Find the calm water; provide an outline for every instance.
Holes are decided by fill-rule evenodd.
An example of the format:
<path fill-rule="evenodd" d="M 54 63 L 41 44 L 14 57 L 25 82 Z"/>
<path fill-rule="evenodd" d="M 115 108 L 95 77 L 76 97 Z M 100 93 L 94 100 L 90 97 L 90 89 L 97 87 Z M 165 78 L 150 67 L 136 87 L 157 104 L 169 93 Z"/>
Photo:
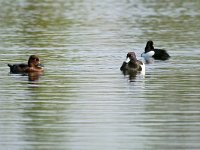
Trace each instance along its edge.
<path fill-rule="evenodd" d="M 150 150 L 161 149 L 166 150 L 170 149 L 183 150 L 200 149 L 200 78 L 200 69 L 199 65 L 200 47 L 199 41 L 200 37 L 200 1 L 194 0 L 183 0 L 179 1 L 165 0 L 85 0 L 42 0 L 38 1 L 32 0 L 0 0 L 0 84 L 0 150 L 7 150 L 97 150 L 121 150 L 146 149 Z M 171 56 L 170 60 L 164 62 L 158 61 L 146 65 L 146 76 L 137 75 L 134 79 L 122 74 L 119 69 L 125 58 L 127 52 L 134 50 L 139 60 L 148 39 L 154 40 L 155 47 L 167 49 Z M 27 76 L 15 75 L 10 75 L 7 63 L 13 63 L 26 62 L 30 54 L 37 54 L 41 57 L 41 61 L 45 66 L 45 74 L 35 81 L 29 81 Z"/>

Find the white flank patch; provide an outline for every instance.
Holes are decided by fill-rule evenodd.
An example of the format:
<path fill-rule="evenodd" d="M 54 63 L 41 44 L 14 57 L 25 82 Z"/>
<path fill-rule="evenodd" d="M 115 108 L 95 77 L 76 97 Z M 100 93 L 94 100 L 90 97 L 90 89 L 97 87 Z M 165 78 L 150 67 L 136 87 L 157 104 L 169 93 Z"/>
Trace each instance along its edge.
<path fill-rule="evenodd" d="M 154 51 L 150 51 L 147 53 L 142 53 L 142 55 L 141 56 L 145 58 L 150 57 L 151 57 L 156 53 Z"/>
<path fill-rule="evenodd" d="M 156 53 L 153 51 L 151 51 L 147 53 L 143 53 L 142 52 L 141 57 L 143 57 L 147 63 L 149 63 L 153 62 L 153 58 L 151 57 Z"/>
<path fill-rule="evenodd" d="M 141 66 L 142 69 L 141 74 L 144 75 L 145 75 L 145 65 L 144 62 Z"/>

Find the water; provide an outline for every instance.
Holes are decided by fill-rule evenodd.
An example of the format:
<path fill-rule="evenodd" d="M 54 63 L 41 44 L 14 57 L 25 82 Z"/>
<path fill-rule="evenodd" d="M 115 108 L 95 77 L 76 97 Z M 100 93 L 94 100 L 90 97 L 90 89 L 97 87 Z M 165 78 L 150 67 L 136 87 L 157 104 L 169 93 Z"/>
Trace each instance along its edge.
<path fill-rule="evenodd" d="M 20 0 L 0 0 L 0 79 L 0 149 L 27 150 L 45 149 L 92 150 L 152 149 L 191 149 L 199 149 L 200 129 L 200 111 L 199 76 L 200 72 L 199 65 L 199 57 L 200 51 L 199 44 L 200 2 L 195 0 L 187 1 L 129 0 L 125 1 L 113 0 L 94 1 L 90 0 L 67 0 L 48 1 Z M 146 76 L 137 75 L 134 79 L 123 75 L 119 69 L 125 58 L 127 52 L 134 50 L 139 60 L 148 39 L 153 40 L 156 48 L 166 48 L 172 58 L 166 62 L 158 61 L 146 65 Z M 9 69 L 6 64 L 11 63 L 26 62 L 30 54 L 38 54 L 45 67 L 45 73 L 35 81 L 29 81 L 27 76 L 9 74 Z"/>

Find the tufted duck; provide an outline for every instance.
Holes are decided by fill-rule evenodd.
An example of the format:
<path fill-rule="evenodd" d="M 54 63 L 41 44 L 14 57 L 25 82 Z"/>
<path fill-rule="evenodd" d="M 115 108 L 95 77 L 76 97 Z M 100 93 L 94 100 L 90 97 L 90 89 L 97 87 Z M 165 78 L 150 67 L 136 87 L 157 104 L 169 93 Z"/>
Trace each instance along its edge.
<path fill-rule="evenodd" d="M 29 57 L 28 64 L 12 64 L 14 65 L 8 64 L 8 65 L 10 68 L 10 73 L 15 73 L 13 74 L 22 73 L 39 72 L 43 72 L 43 68 L 40 63 L 39 58 L 39 57 L 35 55 L 32 55 Z"/>
<path fill-rule="evenodd" d="M 130 73 L 133 74 L 131 73 L 137 74 L 139 72 L 143 74 L 145 74 L 145 66 L 143 62 L 139 60 L 138 61 L 134 52 L 129 52 L 126 57 L 126 62 L 125 60 L 120 68 L 121 72 L 122 70 L 124 74 L 128 73 L 129 75 Z"/>
<path fill-rule="evenodd" d="M 153 45 L 153 41 L 148 41 L 145 48 L 145 53 L 144 51 L 141 55 L 148 63 L 152 57 L 153 59 L 157 60 L 166 60 L 170 58 L 169 54 L 165 51 L 167 50 L 161 49 L 155 49 Z"/>

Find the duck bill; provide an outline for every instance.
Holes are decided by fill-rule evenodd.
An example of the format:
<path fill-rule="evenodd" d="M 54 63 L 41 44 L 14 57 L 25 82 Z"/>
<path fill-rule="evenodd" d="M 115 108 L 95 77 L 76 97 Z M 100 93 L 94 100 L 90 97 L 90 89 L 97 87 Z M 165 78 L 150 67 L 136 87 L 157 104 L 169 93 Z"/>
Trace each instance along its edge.
<path fill-rule="evenodd" d="M 44 66 L 44 65 L 40 63 L 36 66 L 43 68 Z"/>

